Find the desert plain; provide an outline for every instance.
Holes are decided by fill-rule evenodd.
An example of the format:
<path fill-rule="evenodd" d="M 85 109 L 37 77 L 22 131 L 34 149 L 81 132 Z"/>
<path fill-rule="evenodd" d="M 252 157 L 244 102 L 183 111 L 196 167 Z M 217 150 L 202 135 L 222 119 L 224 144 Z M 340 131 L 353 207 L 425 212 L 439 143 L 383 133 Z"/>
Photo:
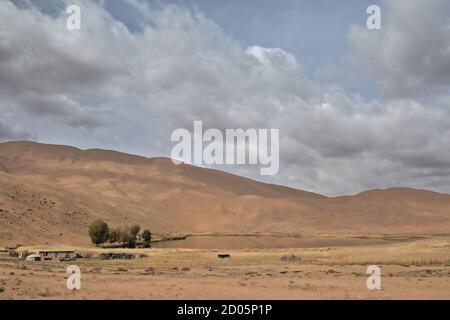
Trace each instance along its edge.
<path fill-rule="evenodd" d="M 166 158 L 147 158 L 106 150 L 82 150 L 67 146 L 48 145 L 24 141 L 0 143 L 0 299 L 450 299 L 450 196 L 432 191 L 404 188 L 365 191 L 359 194 L 331 197 L 286 187 L 258 182 L 221 171 L 187 165 L 176 165 Z M 99 248 L 91 243 L 88 233 L 89 224 L 96 219 L 103 219 L 112 227 L 136 224 L 151 229 L 155 239 L 168 239 L 178 235 L 188 235 L 184 240 L 157 242 L 147 249 Z M 10 256 L 8 251 L 12 246 L 18 251 L 36 252 L 46 249 L 76 250 L 82 256 L 74 261 L 28 261 Z M 69 290 L 66 285 L 68 265 L 77 265 L 81 271 L 81 290 Z M 381 267 L 381 288 L 370 290 L 367 286 L 367 268 L 370 264 Z M 98 257 L 103 252 L 121 252 L 144 255 L 140 258 L 126 260 L 103 260 Z M 281 258 L 294 255 L 297 259 L 291 261 Z M 217 258 L 221 253 L 231 255 L 224 259 Z"/>
<path fill-rule="evenodd" d="M 95 257 L 104 249 L 63 247 L 78 250 L 85 256 L 91 257 L 69 262 L 43 261 L 39 262 L 29 262 L 12 258 L 4 253 L 0 255 L 0 299 L 7 299 L 450 299 L 450 236 L 438 235 L 429 235 L 418 238 L 405 236 L 394 240 L 390 237 L 381 244 L 364 244 L 368 239 L 358 239 L 359 243 L 340 247 L 319 247 L 280 249 L 233 249 L 229 250 L 174 248 L 128 249 L 111 249 L 106 251 L 142 253 L 147 257 L 129 260 L 102 260 Z M 81 290 L 69 290 L 66 286 L 66 267 L 73 263 L 81 268 Z M 366 283 L 368 277 L 367 266 L 376 264 L 381 268 L 381 289 L 368 290 Z M 292 255 L 301 257 L 301 261 L 282 261 L 282 257 Z M 222 252 L 230 253 L 230 259 L 220 259 L 216 256 Z M 38 250 L 45 247 L 26 247 L 27 250 Z"/>

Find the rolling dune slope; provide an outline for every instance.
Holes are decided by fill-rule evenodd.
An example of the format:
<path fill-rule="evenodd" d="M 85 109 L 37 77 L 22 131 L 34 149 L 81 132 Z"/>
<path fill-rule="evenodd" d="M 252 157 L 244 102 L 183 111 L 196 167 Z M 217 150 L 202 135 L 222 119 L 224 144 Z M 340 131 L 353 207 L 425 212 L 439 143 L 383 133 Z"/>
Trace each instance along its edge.
<path fill-rule="evenodd" d="M 282 233 L 323 232 L 414 233 L 450 232 L 450 196 L 424 190 L 402 189 L 372 190 L 353 196 L 329 197 L 281 186 L 265 184 L 220 171 L 184 165 L 176 166 L 168 158 L 147 158 L 106 150 L 81 150 L 70 146 L 49 145 L 30 142 L 0 142 L 0 245 L 44 243 L 55 244 L 88 244 L 87 230 L 89 223 L 97 218 L 102 218 L 114 226 L 137 223 L 158 233 L 187 232 L 278 232 Z"/>

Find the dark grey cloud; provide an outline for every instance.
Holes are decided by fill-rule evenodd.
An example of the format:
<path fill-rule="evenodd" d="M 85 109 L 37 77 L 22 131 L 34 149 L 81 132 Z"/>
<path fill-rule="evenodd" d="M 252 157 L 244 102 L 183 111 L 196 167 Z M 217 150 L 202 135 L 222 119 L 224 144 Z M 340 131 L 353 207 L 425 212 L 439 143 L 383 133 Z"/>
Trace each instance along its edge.
<path fill-rule="evenodd" d="M 384 94 L 390 97 L 405 97 L 449 92 L 450 80 L 450 2 L 446 0 L 413 0 L 407 1 L 385 0 L 382 12 L 382 30 L 369 30 L 363 25 L 353 26 L 348 34 L 352 52 L 351 58 L 355 64 L 377 83 Z"/>
<path fill-rule="evenodd" d="M 90 128 L 94 128 L 103 125 L 102 119 L 93 116 L 93 114 L 79 104 L 78 102 L 63 94 L 49 95 L 44 95 L 28 92 L 20 96 L 17 102 L 22 107 L 31 115 L 42 117 L 48 116 L 70 126 L 78 127 L 82 126 Z"/>

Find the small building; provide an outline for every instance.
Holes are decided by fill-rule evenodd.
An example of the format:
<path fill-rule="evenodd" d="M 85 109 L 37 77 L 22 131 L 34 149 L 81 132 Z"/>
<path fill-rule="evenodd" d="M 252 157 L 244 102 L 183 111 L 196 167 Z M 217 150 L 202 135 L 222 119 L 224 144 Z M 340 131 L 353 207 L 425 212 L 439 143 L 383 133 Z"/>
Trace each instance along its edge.
<path fill-rule="evenodd" d="M 68 261 L 75 260 L 76 258 L 76 253 L 75 251 L 67 250 L 48 250 L 44 251 L 39 251 L 39 253 L 38 253 L 42 260 L 53 260 Z"/>
<path fill-rule="evenodd" d="M 25 259 L 29 254 L 28 251 L 22 251 L 12 250 L 10 251 L 9 252 L 9 256 L 12 257 L 21 259 Z"/>
<path fill-rule="evenodd" d="M 18 251 L 17 253 L 17 257 L 21 259 L 26 259 L 29 254 L 28 251 Z"/>
<path fill-rule="evenodd" d="M 10 252 L 9 250 L 9 256 L 12 257 L 17 258 L 19 257 L 19 253 L 15 250 L 11 250 Z"/>
<path fill-rule="evenodd" d="M 28 255 L 26 258 L 26 261 L 33 261 L 38 262 L 36 261 L 41 261 L 41 256 L 37 254 L 30 254 L 32 255 Z"/>

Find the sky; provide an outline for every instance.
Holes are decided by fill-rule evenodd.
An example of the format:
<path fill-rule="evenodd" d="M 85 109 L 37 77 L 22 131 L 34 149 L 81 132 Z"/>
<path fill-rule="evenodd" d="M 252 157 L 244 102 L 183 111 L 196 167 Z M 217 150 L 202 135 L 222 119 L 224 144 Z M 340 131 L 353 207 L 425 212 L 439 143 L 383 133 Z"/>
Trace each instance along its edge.
<path fill-rule="evenodd" d="M 102 148 L 149 156 L 169 156 L 174 143 L 170 141 L 171 132 L 178 128 L 192 129 L 194 120 L 201 120 L 208 128 L 280 128 L 280 170 L 276 176 L 261 176 L 258 169 L 250 166 L 216 166 L 216 168 L 265 182 L 281 184 L 328 195 L 352 194 L 373 188 L 407 187 L 422 188 L 450 194 L 450 2 L 445 0 L 376 1 L 288 0 L 275 1 L 249 0 L 144 1 L 136 0 L 6 0 L 0 2 L 0 141 L 31 140 L 46 143 L 66 144 L 84 148 Z M 67 15 L 65 10 L 71 3 L 81 7 L 81 30 L 69 30 L 66 26 Z M 366 27 L 367 7 L 373 3 L 381 7 L 381 30 L 370 30 Z"/>

